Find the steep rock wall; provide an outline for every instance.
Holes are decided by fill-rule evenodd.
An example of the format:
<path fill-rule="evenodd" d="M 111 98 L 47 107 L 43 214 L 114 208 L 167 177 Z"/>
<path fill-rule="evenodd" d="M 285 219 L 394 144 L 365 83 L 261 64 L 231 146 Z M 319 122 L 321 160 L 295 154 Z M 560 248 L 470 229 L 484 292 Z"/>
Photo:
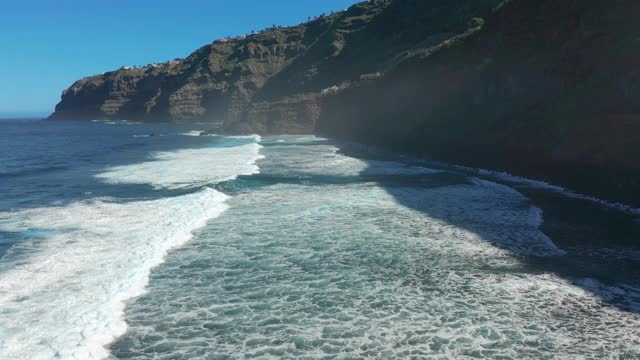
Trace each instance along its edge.
<path fill-rule="evenodd" d="M 409 58 L 381 79 L 355 85 L 324 101 L 317 131 L 325 135 L 388 147 L 439 160 L 511 172 L 569 186 L 579 191 L 640 206 L 640 100 L 640 76 L 636 65 L 640 59 L 640 36 L 635 25 L 640 3 L 629 0 L 610 1 L 600 0 L 565 1 L 545 0 L 514 0 L 505 3 L 489 20 L 481 30 L 456 40 L 447 42 L 438 50 Z"/>

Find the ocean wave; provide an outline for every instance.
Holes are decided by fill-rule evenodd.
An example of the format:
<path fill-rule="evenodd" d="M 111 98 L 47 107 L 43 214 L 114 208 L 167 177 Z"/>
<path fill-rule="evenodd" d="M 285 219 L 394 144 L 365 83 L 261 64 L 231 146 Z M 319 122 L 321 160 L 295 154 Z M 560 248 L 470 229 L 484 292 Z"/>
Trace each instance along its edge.
<path fill-rule="evenodd" d="M 354 358 L 396 359 L 409 358 L 581 358 L 629 357 L 637 355 L 639 317 L 608 306 L 584 288 L 601 287 L 599 295 L 628 292 L 630 287 L 610 287 L 588 281 L 569 282 L 550 272 L 527 269 L 526 259 L 518 254 L 553 254 L 558 250 L 536 240 L 545 238 L 538 228 L 541 213 L 522 195 L 508 187 L 476 179 L 469 184 L 438 187 L 426 190 L 421 188 L 391 189 L 364 183 L 322 186 L 278 184 L 237 195 L 224 220 L 211 223 L 194 241 L 153 272 L 164 281 L 153 281 L 148 295 L 130 305 L 131 331 L 112 346 L 115 355 L 124 359 L 154 358 L 158 349 L 171 349 L 167 356 L 196 359 L 206 350 L 231 358 L 321 358 L 343 353 Z M 297 149 L 288 148 L 290 158 L 278 149 L 268 148 L 260 173 L 279 177 L 263 168 L 265 162 L 284 163 L 297 160 Z M 169 302 L 181 305 L 170 309 L 163 306 Z"/>
<path fill-rule="evenodd" d="M 227 196 L 212 189 L 206 188 L 196 193 L 165 199 L 124 203 L 95 200 L 71 204 L 65 207 L 43 208 L 3 214 L 0 218 L 0 230 L 16 232 L 43 229 L 45 238 L 32 248 L 28 258 L 0 275 L 0 359 L 100 359 L 108 356 L 105 345 L 124 333 L 127 327 L 123 315 L 126 301 L 143 293 L 151 268 L 161 263 L 168 250 L 189 240 L 193 231 L 205 225 L 207 221 L 218 216 L 226 209 Z"/>
<path fill-rule="evenodd" d="M 91 122 L 97 123 L 101 123 L 109 125 L 139 125 L 144 124 L 141 122 L 125 120 L 91 120 Z"/>
<path fill-rule="evenodd" d="M 288 141 L 284 143 L 275 142 L 268 146 L 270 150 L 279 153 L 283 152 L 287 153 L 286 161 L 274 162 L 272 166 L 278 168 L 283 175 L 300 174 L 315 174 L 344 176 L 377 175 L 414 175 L 439 173 L 443 171 L 421 166 L 417 166 L 399 162 L 390 161 L 364 160 L 347 156 L 341 153 L 337 147 L 329 144 L 320 143 L 308 145 L 293 145 Z M 307 141 L 317 141 L 317 138 L 307 138 Z M 264 166 L 271 166 L 271 163 L 265 163 Z M 299 141 L 298 138 L 292 141 Z"/>
<path fill-rule="evenodd" d="M 468 174 L 480 176 L 498 181 L 511 183 L 537 189 L 541 189 L 556 192 L 572 198 L 592 202 L 619 211 L 632 215 L 640 215 L 640 208 L 635 207 L 624 203 L 609 201 L 593 196 L 582 194 L 568 188 L 550 183 L 540 180 L 531 179 L 504 172 L 471 167 L 430 160 L 427 161 L 410 156 L 383 151 L 373 146 L 365 145 L 357 143 L 347 143 L 344 148 L 355 149 L 360 153 L 369 154 L 381 154 L 392 155 L 412 161 L 412 163 L 424 164 L 437 169 L 459 171 Z"/>
<path fill-rule="evenodd" d="M 125 302 L 143 293 L 152 268 L 161 263 L 169 250 L 188 241 L 193 231 L 204 226 L 208 220 L 215 218 L 227 209 L 228 196 L 208 186 L 185 195 L 151 200 L 133 201 L 110 197 L 101 197 L 66 205 L 11 212 L 0 212 L 0 232 L 23 234 L 24 241 L 13 245 L 6 254 L 13 259 L 3 259 L 6 265 L 0 272 L 0 359 L 101 359 L 110 355 L 105 346 L 124 333 L 127 327 L 124 317 Z M 97 176 L 109 183 L 147 183 L 157 188 L 193 188 L 260 172 L 255 163 L 260 157 L 261 146 L 255 143 L 229 148 L 186 149 L 155 153 L 148 162 L 110 168 Z"/>
<path fill-rule="evenodd" d="M 259 135 L 254 135 L 241 135 L 229 136 L 225 136 L 226 138 L 235 139 L 241 139 L 252 140 L 256 142 L 260 142 L 262 139 L 263 138 Z"/>
<path fill-rule="evenodd" d="M 434 174 L 442 171 L 422 166 L 415 166 L 393 161 L 362 160 L 344 155 L 333 145 L 321 143 L 313 143 L 313 141 L 323 141 L 316 138 L 306 137 L 310 144 L 301 145 L 296 143 L 292 145 L 291 141 L 297 142 L 301 139 L 285 138 L 285 143 L 274 142 L 279 139 L 270 139 L 269 150 L 273 152 L 279 161 L 273 164 L 268 162 L 262 165 L 271 168 L 277 168 L 282 175 L 311 175 L 316 174 L 342 176 L 377 175 L 407 175 Z M 287 154 L 282 157 L 278 154 Z"/>
<path fill-rule="evenodd" d="M 128 165 L 113 167 L 95 176 L 108 183 L 150 184 L 157 189 L 176 189 L 196 187 L 218 182 L 235 179 L 239 175 L 250 175 L 259 171 L 255 162 L 262 157 L 259 153 L 261 146 L 256 143 L 251 143 L 245 145 L 230 147 L 213 147 L 193 149 L 185 149 L 167 152 L 159 152 L 152 155 L 151 161 Z"/>
<path fill-rule="evenodd" d="M 193 130 L 195 131 L 184 132 L 186 133 L 181 133 L 178 135 L 187 136 L 195 136 L 193 137 L 201 136 L 202 132 L 203 131 L 197 131 Z"/>
<path fill-rule="evenodd" d="M 599 204 L 606 207 L 627 213 L 633 215 L 640 215 L 640 209 L 627 204 L 616 202 L 607 201 L 596 197 L 579 193 L 568 188 L 552 184 L 544 181 L 525 178 L 508 173 L 483 169 L 479 169 L 456 165 L 450 167 L 466 171 L 471 171 L 481 175 L 499 180 L 526 186 L 533 188 L 547 190 L 559 193 L 572 198 L 583 200 Z"/>
<path fill-rule="evenodd" d="M 472 182 L 474 186 L 489 194 L 494 193 L 496 197 L 506 197 L 506 194 L 514 200 L 513 208 L 526 215 L 519 221 L 538 230 L 544 221 L 543 210 L 530 204 L 527 198 L 508 186 L 476 178 L 472 178 Z M 558 248 L 552 240 L 541 231 L 537 231 L 530 235 L 521 237 L 515 237 L 499 245 L 509 249 L 515 253 L 537 256 L 561 256 L 566 255 L 566 251 Z M 492 219 L 494 208 L 484 211 L 485 215 L 490 214 L 487 218 Z M 514 201 L 519 201 L 522 205 L 518 206 Z M 464 201 L 468 204 L 473 204 L 473 201 Z M 478 213 L 483 212 L 478 209 Z"/>
<path fill-rule="evenodd" d="M 364 160 L 348 156 L 340 152 L 336 146 L 329 144 L 319 144 L 295 147 L 275 145 L 265 148 L 270 155 L 261 164 L 261 174 L 267 175 L 276 173 L 281 177 L 312 176 L 316 175 L 346 177 L 354 176 L 382 187 L 399 203 L 407 207 L 421 211 L 436 218 L 445 219 L 452 224 L 464 224 L 469 231 L 477 234 L 482 243 L 488 243 L 494 248 L 526 256 L 561 256 L 567 254 L 554 244 L 552 240 L 539 230 L 543 220 L 543 211 L 532 205 L 526 197 L 510 187 L 478 178 L 470 178 L 468 184 L 462 184 L 453 180 L 449 186 L 439 186 L 427 189 L 420 184 L 398 182 L 395 186 L 385 186 L 384 181 L 375 181 L 375 179 L 390 179 L 411 176 L 436 176 L 444 171 L 397 161 Z"/>

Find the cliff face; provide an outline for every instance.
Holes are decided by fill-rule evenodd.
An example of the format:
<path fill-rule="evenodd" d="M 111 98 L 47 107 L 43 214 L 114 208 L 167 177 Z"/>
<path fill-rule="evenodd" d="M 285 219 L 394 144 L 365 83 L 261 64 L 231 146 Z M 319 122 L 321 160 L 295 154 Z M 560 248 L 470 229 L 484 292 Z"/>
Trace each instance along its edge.
<path fill-rule="evenodd" d="M 52 119 L 128 119 L 146 121 L 172 121 L 177 122 L 225 120 L 228 113 L 246 107 L 256 92 L 264 86 L 266 82 L 304 52 L 315 40 L 307 27 L 300 26 L 266 32 L 246 38 L 219 40 L 198 50 L 185 59 L 154 66 L 139 68 L 124 67 L 118 70 L 80 80 L 65 91 Z M 317 20 L 314 25 L 318 31 L 326 31 L 328 20 Z"/>
<path fill-rule="evenodd" d="M 147 121 L 224 121 L 224 131 L 236 133 L 319 133 L 332 137 L 378 145 L 434 159 L 510 172 L 567 186 L 582 192 L 640 206 L 640 97 L 640 35 L 636 25 L 640 2 L 631 0 L 376 0 L 357 4 L 347 10 L 293 27 L 272 29 L 242 38 L 220 40 L 199 49 L 186 59 L 142 68 L 126 68 L 78 81 L 65 91 L 52 119 L 125 119 Z"/>
<path fill-rule="evenodd" d="M 466 30 L 471 17 L 488 15 L 499 0 L 373 0 L 354 5 L 345 11 L 322 17 L 298 26 L 271 29 L 245 37 L 220 40 L 199 49 L 183 60 L 141 68 L 125 68 L 80 80 L 65 91 L 52 119 L 125 119 L 143 121 L 204 122 L 223 121 L 227 130 L 236 132 L 287 133 L 313 132 L 319 113 L 319 95 L 322 89 L 359 80 L 361 75 L 384 71 L 402 60 L 405 52 L 430 46 Z"/>
<path fill-rule="evenodd" d="M 536 0 L 513 0 L 502 5 L 481 30 L 453 41 L 447 41 L 438 49 L 411 57 L 380 79 L 354 85 L 337 95 L 325 97 L 317 130 L 326 135 L 385 146 L 440 160 L 505 171 L 559 183 L 583 192 L 640 206 L 640 102 L 640 33 L 636 28 L 640 3 L 632 0 L 586 0 L 576 1 Z"/>

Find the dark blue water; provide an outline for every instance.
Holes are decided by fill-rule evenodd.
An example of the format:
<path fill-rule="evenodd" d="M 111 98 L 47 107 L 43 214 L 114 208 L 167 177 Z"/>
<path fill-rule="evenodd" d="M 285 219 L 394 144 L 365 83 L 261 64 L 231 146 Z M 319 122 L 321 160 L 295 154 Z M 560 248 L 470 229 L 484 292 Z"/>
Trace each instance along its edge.
<path fill-rule="evenodd" d="M 112 196 L 124 198 L 140 198 L 168 195 L 151 191 L 150 185 L 109 185 L 94 176 L 109 167 L 146 161 L 152 152 L 186 148 L 196 148 L 211 145 L 212 137 L 186 136 L 182 134 L 198 129 L 198 125 L 186 127 L 168 124 L 109 124 L 102 122 L 76 122 L 15 119 L 2 119 L 0 125 L 0 211 L 16 211 L 21 209 L 48 206 L 61 206 L 75 201 L 103 196 Z M 0 257 L 14 242 L 22 240 L 25 234 L 5 234 L 0 241 Z"/>
<path fill-rule="evenodd" d="M 2 196 L 0 200 L 0 210 L 20 209 L 50 205 L 60 205 L 91 196 L 139 196 L 140 187 L 120 186 L 110 186 L 96 179 L 94 175 L 108 167 L 139 162 L 146 160 L 151 152 L 203 146 L 211 142 L 211 138 L 179 135 L 198 127 L 183 127 L 166 124 L 145 124 L 117 125 L 87 122 L 54 122 L 43 120 L 0 120 L 0 183 L 2 187 Z M 159 136 L 147 136 L 155 133 Z"/>

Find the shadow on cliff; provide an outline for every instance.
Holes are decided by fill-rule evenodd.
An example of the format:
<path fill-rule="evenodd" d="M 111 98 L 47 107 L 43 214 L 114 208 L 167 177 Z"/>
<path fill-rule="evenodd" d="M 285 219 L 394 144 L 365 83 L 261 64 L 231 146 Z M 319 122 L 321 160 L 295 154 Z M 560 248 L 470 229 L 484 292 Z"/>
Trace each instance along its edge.
<path fill-rule="evenodd" d="M 511 252 L 521 260 L 521 266 L 507 271 L 542 274 L 547 273 L 556 275 L 592 294 L 608 305 L 630 312 L 640 312 L 640 292 L 637 287 L 640 276 L 640 224 L 633 216 L 609 209 L 603 206 L 545 190 L 526 188 L 513 188 L 524 196 L 510 196 L 506 199 L 498 198 L 492 208 L 492 196 L 499 197 L 506 189 L 500 190 L 495 194 L 488 188 L 491 195 L 469 196 L 467 190 L 478 195 L 483 189 L 472 189 L 479 186 L 474 178 L 459 173 L 446 171 L 439 173 L 409 176 L 404 175 L 388 176 L 376 180 L 398 203 L 438 220 L 473 233 L 491 245 Z M 544 221 L 539 228 L 565 254 L 553 256 L 544 242 L 546 236 L 541 236 L 532 223 L 523 226 L 509 223 L 513 220 L 505 208 L 527 209 L 533 206 L 542 209 Z M 376 161 L 397 159 L 373 156 L 376 160 L 363 158 L 361 151 L 348 151 L 343 148 L 342 152 L 367 162 L 370 166 L 363 174 L 377 166 Z M 499 271 L 502 269 L 486 269 L 490 271 Z"/>

